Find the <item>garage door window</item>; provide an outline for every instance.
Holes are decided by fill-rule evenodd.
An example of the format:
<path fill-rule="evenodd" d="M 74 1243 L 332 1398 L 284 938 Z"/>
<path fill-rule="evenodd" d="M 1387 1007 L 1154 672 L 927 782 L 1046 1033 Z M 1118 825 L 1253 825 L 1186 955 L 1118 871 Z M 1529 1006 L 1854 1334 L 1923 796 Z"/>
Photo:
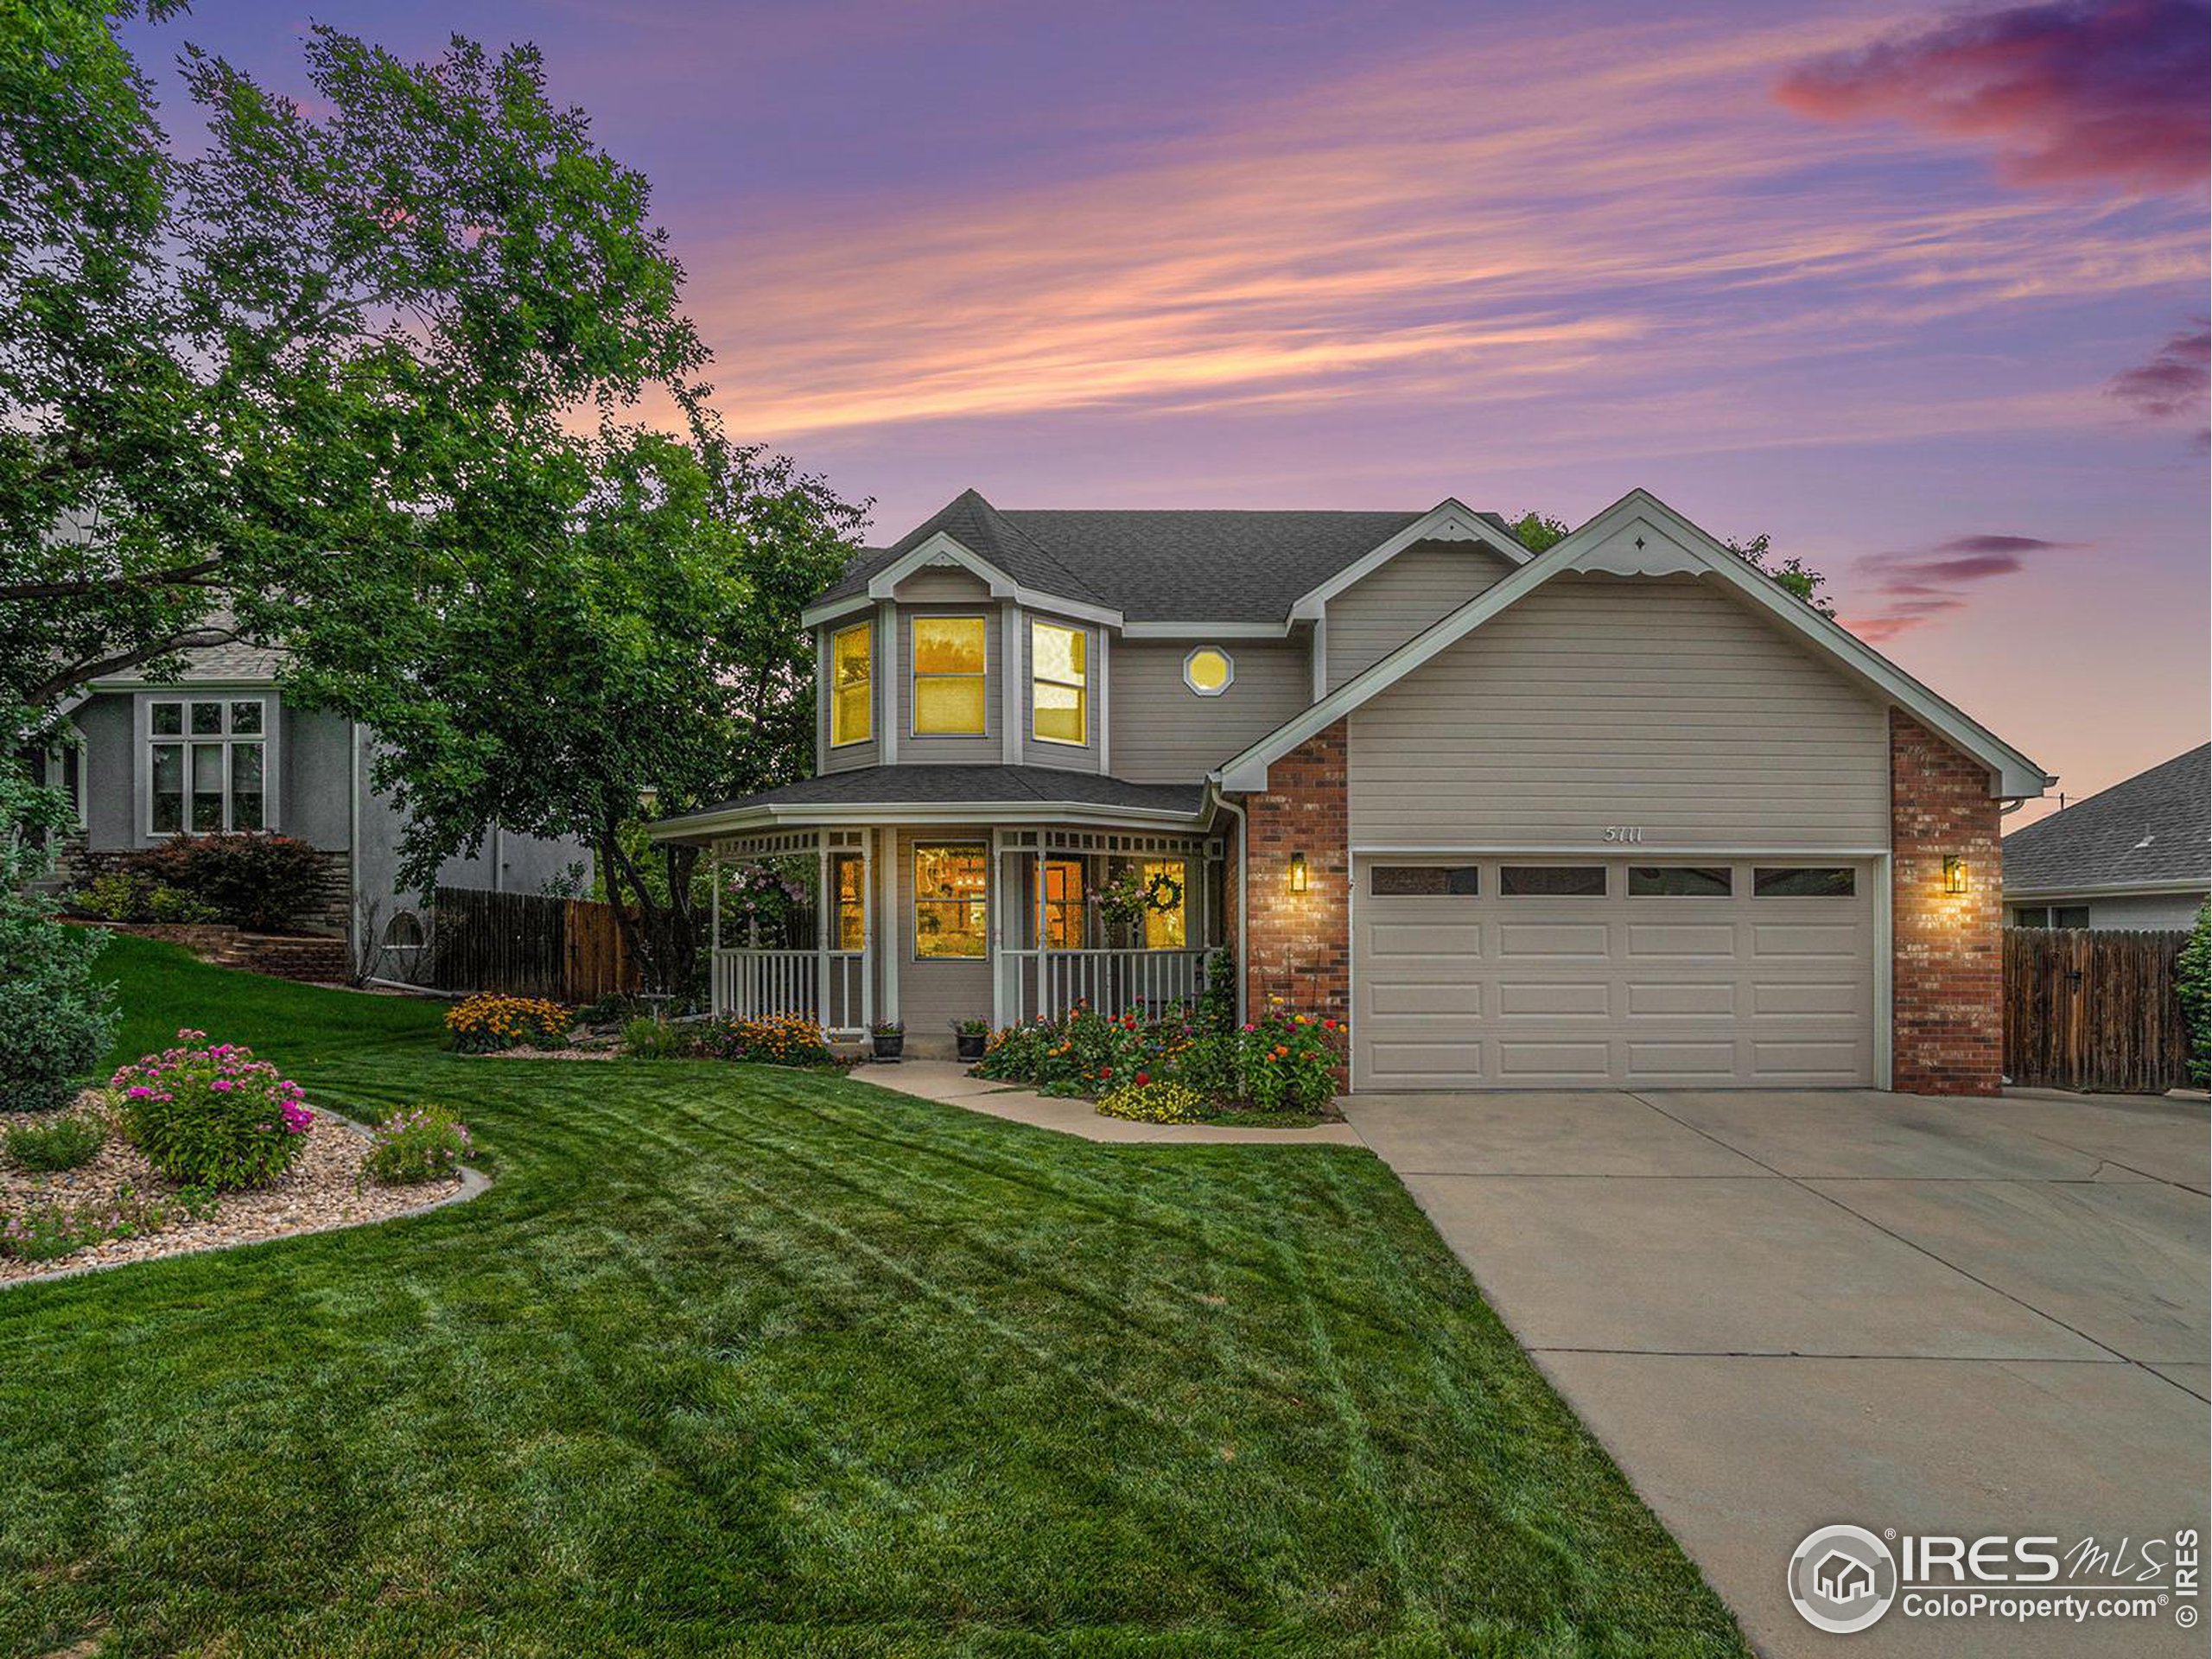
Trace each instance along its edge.
<path fill-rule="evenodd" d="M 1855 894 L 1855 871 L 1848 867 L 1803 867 L 1800 868 L 1764 868 L 1754 869 L 1754 896 L 1759 898 L 1849 898 Z"/>
<path fill-rule="evenodd" d="M 1560 897 L 1604 897 L 1606 893 L 1606 873 L 1604 866 L 1507 866 L 1500 870 L 1500 893 L 1506 896 Z"/>
<path fill-rule="evenodd" d="M 1480 892 L 1478 867 L 1395 866 L 1376 866 L 1370 872 L 1370 893 L 1376 896 L 1474 896 Z"/>
<path fill-rule="evenodd" d="M 1726 867 L 1630 867 L 1627 888 L 1630 897 L 1729 897 L 1732 892 L 1732 872 Z"/>

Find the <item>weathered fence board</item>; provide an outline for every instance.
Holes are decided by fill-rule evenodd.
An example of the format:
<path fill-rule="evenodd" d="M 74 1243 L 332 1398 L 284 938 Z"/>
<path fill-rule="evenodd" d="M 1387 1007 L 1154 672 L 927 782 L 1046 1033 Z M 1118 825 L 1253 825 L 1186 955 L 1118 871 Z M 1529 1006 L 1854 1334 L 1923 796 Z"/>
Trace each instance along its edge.
<path fill-rule="evenodd" d="M 2187 1033 L 2174 983 L 2177 958 L 2190 936 L 2186 931 L 2136 931 L 2007 928 L 2004 935 L 2005 1071 L 2016 1084 L 2095 1091 L 2157 1093 L 2187 1083 Z"/>
<path fill-rule="evenodd" d="M 493 991 L 582 1004 L 616 992 L 635 992 L 639 983 L 612 906 L 603 903 L 521 893 L 441 887 L 436 891 L 432 979 L 436 988 L 461 991 Z"/>

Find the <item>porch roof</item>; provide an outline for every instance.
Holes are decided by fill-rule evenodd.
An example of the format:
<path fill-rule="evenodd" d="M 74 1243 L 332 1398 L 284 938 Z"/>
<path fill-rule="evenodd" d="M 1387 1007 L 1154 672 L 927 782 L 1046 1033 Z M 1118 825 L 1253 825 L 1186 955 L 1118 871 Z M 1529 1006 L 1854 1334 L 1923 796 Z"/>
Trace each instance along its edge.
<path fill-rule="evenodd" d="M 866 767 L 826 773 L 788 785 L 738 798 L 651 826 L 655 840 L 688 840 L 756 827 L 982 821 L 990 823 L 1135 822 L 1151 827 L 1202 829 L 1208 815 L 1205 784 L 1144 784 L 1096 774 L 1031 766 L 923 764 Z"/>

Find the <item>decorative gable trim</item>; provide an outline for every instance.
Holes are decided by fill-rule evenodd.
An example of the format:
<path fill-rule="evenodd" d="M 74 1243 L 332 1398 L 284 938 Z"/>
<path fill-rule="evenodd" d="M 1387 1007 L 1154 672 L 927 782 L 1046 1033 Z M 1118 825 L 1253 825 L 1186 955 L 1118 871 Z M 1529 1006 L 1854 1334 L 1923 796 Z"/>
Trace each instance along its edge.
<path fill-rule="evenodd" d="M 1503 534 L 1454 498 L 1448 499 L 1366 555 L 1300 597 L 1293 606 L 1291 619 L 1319 621 L 1329 601 L 1416 543 L 1433 541 L 1472 541 L 1488 547 L 1516 565 L 1526 565 L 1534 556 L 1516 537 Z"/>
<path fill-rule="evenodd" d="M 801 625 L 810 628 L 894 597 L 897 587 L 914 572 L 927 568 L 960 568 L 982 581 L 993 600 L 1011 600 L 1023 607 L 1113 626 L 1122 624 L 1121 611 L 1023 587 L 1014 577 L 965 546 L 949 533 L 939 531 L 872 575 L 863 594 L 806 608 L 802 613 Z"/>
<path fill-rule="evenodd" d="M 1718 578 L 1809 643 L 1847 673 L 1990 769 L 1990 794 L 2004 799 L 2039 796 L 2056 779 L 1838 625 L 1789 594 L 1647 491 L 1638 488 L 1597 515 L 1559 543 L 1376 664 L 1210 774 L 1225 790 L 1243 793 L 1266 789 L 1269 765 L 1426 663 L 1557 575 L 1568 571 L 1634 575 L 1686 574 Z"/>

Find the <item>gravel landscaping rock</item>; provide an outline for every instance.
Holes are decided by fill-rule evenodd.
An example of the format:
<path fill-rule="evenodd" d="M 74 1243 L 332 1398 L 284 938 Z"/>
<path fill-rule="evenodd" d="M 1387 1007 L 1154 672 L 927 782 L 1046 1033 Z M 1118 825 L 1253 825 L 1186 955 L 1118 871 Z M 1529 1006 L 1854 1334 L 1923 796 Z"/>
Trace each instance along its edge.
<path fill-rule="evenodd" d="M 484 1178 L 470 1170 L 454 1179 L 387 1187 L 367 1180 L 362 1173 L 371 1141 L 366 1129 L 335 1114 L 317 1109 L 305 1144 L 286 1173 L 267 1188 L 223 1193 L 211 1216 L 191 1219 L 174 1202 L 177 1188 L 157 1174 L 142 1154 L 115 1132 L 92 1162 L 65 1173 L 35 1173 L 16 1169 L 0 1157 L 0 1214 L 48 1202 L 76 1205 L 114 1203 L 124 1192 L 171 1208 L 172 1219 L 158 1231 L 105 1243 L 41 1262 L 0 1256 L 0 1285 L 391 1219 L 470 1196 L 485 1187 Z M 99 1096 L 88 1090 L 76 1109 L 97 1112 Z"/>

